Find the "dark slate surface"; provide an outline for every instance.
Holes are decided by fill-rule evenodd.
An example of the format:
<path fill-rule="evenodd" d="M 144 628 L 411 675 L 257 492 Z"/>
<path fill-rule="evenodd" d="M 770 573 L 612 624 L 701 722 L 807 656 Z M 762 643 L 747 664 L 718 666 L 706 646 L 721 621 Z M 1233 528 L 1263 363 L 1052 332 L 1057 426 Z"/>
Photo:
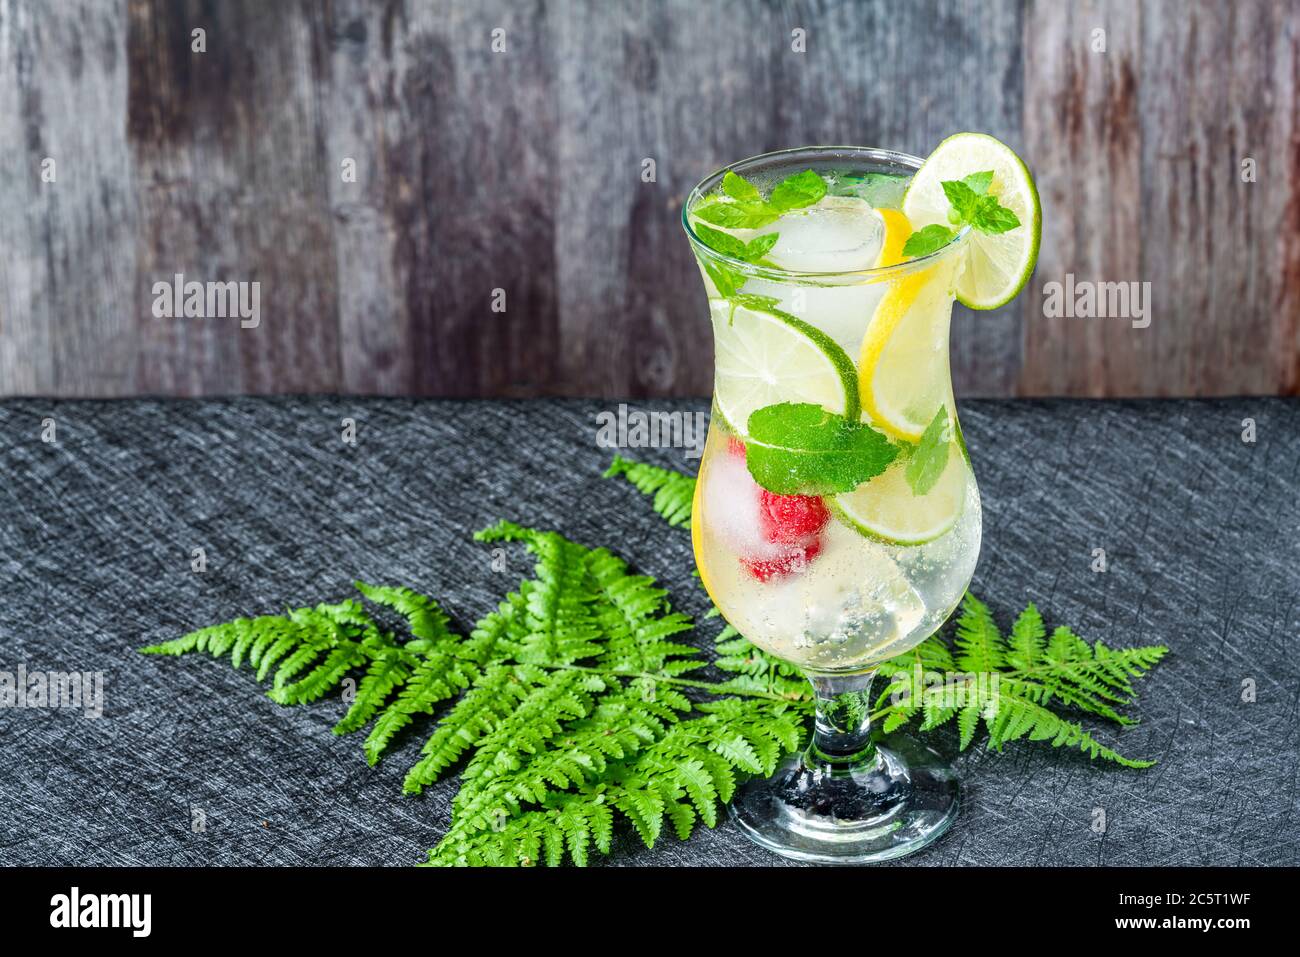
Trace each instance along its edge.
<path fill-rule="evenodd" d="M 518 555 L 503 574 L 468 533 L 502 516 L 556 528 L 582 542 L 613 545 L 640 569 L 660 577 L 697 613 L 688 535 L 664 528 L 630 487 L 598 478 L 609 453 L 595 444 L 595 402 L 466 403 L 316 398 L 203 402 L 0 402 L 0 669 L 103 671 L 106 709 L 98 721 L 72 712 L 0 710 L 0 862 L 11 864 L 409 864 L 420 860 L 446 827 L 451 785 L 405 799 L 399 785 L 423 738 L 413 735 L 373 771 L 362 760 L 359 739 L 330 736 L 339 702 L 281 709 L 260 694 L 250 675 L 204 658 L 148 659 L 132 649 L 218 620 L 346 595 L 352 578 L 403 583 L 440 597 L 464 629 L 528 570 Z M 1174 652 L 1142 686 L 1141 725 L 1103 739 L 1161 762 L 1147 773 L 1101 767 L 1080 756 L 1028 745 L 961 756 L 967 803 L 953 832 L 904 864 L 1300 864 L 1300 674 L 1295 653 L 1300 622 L 1300 404 L 1287 400 L 1245 399 L 1208 402 L 968 402 L 961 413 L 986 504 L 985 545 L 973 587 L 1003 619 L 1034 599 L 1050 620 L 1115 645 L 1163 641 Z M 670 837 L 651 852 L 624 841 L 616 864 L 779 864 L 725 824 L 682 845 Z M 641 457 L 680 466 L 681 451 L 650 450 Z M 339 440 L 344 416 L 358 422 L 356 447 Z M 39 440 L 44 417 L 57 422 L 57 445 Z M 207 550 L 208 571 L 190 571 L 194 547 Z M 1256 420 L 1257 442 L 1241 441 L 1244 418 Z M 191 833 L 192 811 L 203 811 L 207 831 Z M 1091 570 L 1097 548 L 1106 552 L 1108 571 Z M 1255 683 L 1257 702 L 1241 701 L 1246 679 Z M 1105 833 L 1093 831 L 1099 808 L 1106 813 Z M 656 408 L 703 408 L 689 401 Z"/>

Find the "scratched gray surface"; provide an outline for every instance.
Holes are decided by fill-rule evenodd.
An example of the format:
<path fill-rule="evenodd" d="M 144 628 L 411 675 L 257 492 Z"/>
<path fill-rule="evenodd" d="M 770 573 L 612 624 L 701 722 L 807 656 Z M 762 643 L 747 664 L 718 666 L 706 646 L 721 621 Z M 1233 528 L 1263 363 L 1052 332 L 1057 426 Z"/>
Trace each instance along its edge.
<path fill-rule="evenodd" d="M 527 568 L 521 557 L 502 575 L 468 533 L 502 516 L 556 528 L 581 541 L 613 545 L 641 569 L 662 578 L 694 613 L 689 536 L 662 526 L 630 487 L 598 478 L 609 453 L 594 442 L 594 401 L 468 402 L 320 399 L 74 402 L 12 400 L 0 403 L 0 669 L 103 671 L 106 709 L 98 721 L 69 712 L 0 710 L 0 863 L 17 864 L 411 864 L 446 828 L 451 785 L 408 799 L 399 784 L 423 737 L 411 735 L 375 770 L 362 760 L 359 739 L 331 736 L 339 701 L 282 709 L 261 695 L 250 674 L 204 658 L 162 660 L 135 655 L 134 648 L 230 617 L 345 596 L 351 579 L 404 583 L 442 598 L 462 628 L 492 606 Z M 1103 738 L 1133 755 L 1160 758 L 1147 773 L 1112 769 L 1036 745 L 967 753 L 958 761 L 967 799 L 959 822 L 940 843 L 902 865 L 1299 864 L 1300 670 L 1295 655 L 1300 626 L 1300 404 L 1286 399 L 1193 402 L 969 402 L 961 412 L 987 509 L 984 550 L 973 587 L 1003 618 L 1034 599 L 1050 619 L 1115 645 L 1162 641 L 1173 653 L 1142 686 L 1141 725 Z M 616 864 L 780 864 L 725 824 L 682 845 L 671 837 L 649 852 L 622 837 Z M 356 447 L 339 441 L 344 416 L 358 422 Z M 665 465 L 685 462 L 678 450 L 640 453 Z M 57 444 L 39 441 L 44 417 L 57 422 Z M 208 571 L 190 571 L 194 547 L 206 549 Z M 1244 418 L 1256 420 L 1257 442 L 1241 441 Z M 1098 547 L 1106 552 L 1107 572 L 1091 570 Z M 206 831 L 190 830 L 194 810 L 204 812 Z M 1241 701 L 1246 679 L 1255 683 L 1257 701 Z M 1106 832 L 1094 833 L 1097 808 L 1105 811 Z M 703 408 L 680 401 L 655 408 Z"/>

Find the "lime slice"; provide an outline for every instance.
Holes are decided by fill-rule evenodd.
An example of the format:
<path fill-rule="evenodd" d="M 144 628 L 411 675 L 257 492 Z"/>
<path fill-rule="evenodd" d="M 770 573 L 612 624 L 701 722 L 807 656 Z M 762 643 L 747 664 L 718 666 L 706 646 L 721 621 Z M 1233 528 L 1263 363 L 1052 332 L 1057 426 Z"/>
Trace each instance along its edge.
<path fill-rule="evenodd" d="M 876 308 L 863 339 L 859 361 L 860 400 L 864 418 L 895 439 L 916 443 L 938 407 L 946 401 L 948 384 L 946 332 L 950 312 L 951 278 L 956 262 L 951 260 L 914 271 L 892 281 Z M 886 229 L 878 266 L 893 266 L 906 259 L 901 250 L 913 228 L 908 217 L 898 210 L 879 210 Z"/>
<path fill-rule="evenodd" d="M 912 179 L 903 198 L 903 210 L 917 229 L 933 224 L 949 225 L 949 204 L 942 187 L 943 180 L 961 180 L 970 174 L 991 169 L 994 175 L 988 192 L 1018 216 L 1021 226 L 1000 234 L 988 234 L 972 229 L 965 238 L 968 245 L 965 267 L 957 282 L 957 299 L 970 308 L 984 310 L 996 308 L 1012 300 L 1025 285 L 1036 264 L 1041 234 L 1041 211 L 1035 183 L 1022 160 L 1006 145 L 986 134 L 959 133 L 945 139 L 930 155 Z"/>
<path fill-rule="evenodd" d="M 804 321 L 779 310 L 712 298 L 710 306 L 715 336 L 715 404 L 729 427 L 743 438 L 750 414 L 760 408 L 780 402 L 812 403 L 856 421 L 860 411 L 857 372 L 850 358 L 829 336 Z"/>
<path fill-rule="evenodd" d="M 831 512 L 844 523 L 869 538 L 892 545 L 919 545 L 939 538 L 954 526 L 963 509 L 972 475 L 964 457 L 953 450 L 948 457 L 947 465 L 934 487 L 924 496 L 915 496 L 906 480 L 906 459 L 897 462 L 883 473 L 851 492 L 838 495 L 828 500 Z"/>

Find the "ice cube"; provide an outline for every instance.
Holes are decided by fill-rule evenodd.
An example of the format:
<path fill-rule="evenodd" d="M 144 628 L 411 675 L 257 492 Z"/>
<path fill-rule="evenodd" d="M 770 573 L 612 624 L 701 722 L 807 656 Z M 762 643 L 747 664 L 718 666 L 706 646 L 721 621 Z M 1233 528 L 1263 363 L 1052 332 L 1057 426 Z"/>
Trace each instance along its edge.
<path fill-rule="evenodd" d="M 716 456 L 710 464 L 706 476 L 703 505 L 711 525 L 730 550 L 739 556 L 755 560 L 775 559 L 784 553 L 783 546 L 767 541 L 760 520 L 760 500 L 761 490 L 750 474 L 743 458 L 725 452 Z"/>
<path fill-rule="evenodd" d="M 827 196 L 814 205 L 787 213 L 760 233 L 778 232 L 778 240 L 766 258 L 784 269 L 802 272 L 845 272 L 869 269 L 875 265 L 883 240 L 883 223 L 878 213 L 865 201 L 857 197 Z"/>

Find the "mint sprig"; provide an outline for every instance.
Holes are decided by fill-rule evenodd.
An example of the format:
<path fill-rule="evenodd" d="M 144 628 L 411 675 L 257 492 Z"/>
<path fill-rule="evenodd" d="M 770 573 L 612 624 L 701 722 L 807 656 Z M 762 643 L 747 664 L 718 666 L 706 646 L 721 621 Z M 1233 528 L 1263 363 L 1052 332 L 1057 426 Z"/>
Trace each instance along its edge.
<path fill-rule="evenodd" d="M 696 233 L 707 245 L 726 256 L 748 262 L 756 262 L 769 252 L 776 240 L 777 234 L 767 234 L 757 237 L 747 243 L 728 233 L 700 224 L 696 224 Z"/>
<path fill-rule="evenodd" d="M 902 254 L 915 258 L 931 254 L 954 240 L 961 228 L 967 226 L 987 234 L 999 234 L 1021 226 L 1020 220 L 1014 211 L 1001 205 L 996 197 L 988 192 L 994 175 L 992 169 L 973 173 L 960 180 L 943 181 L 941 185 L 950 206 L 948 219 L 954 228 L 945 227 L 941 224 L 932 224 L 912 233 L 904 245 Z"/>
<path fill-rule="evenodd" d="M 697 222 L 695 226 L 696 235 L 708 246 L 724 255 L 750 263 L 757 263 L 766 256 L 778 239 L 778 233 L 765 234 L 757 237 L 747 243 L 727 233 Z M 732 298 L 738 293 L 748 277 L 742 271 L 724 263 L 703 262 L 705 271 L 724 298 Z"/>
<path fill-rule="evenodd" d="M 768 233 L 746 242 L 722 230 L 755 229 L 769 225 L 786 212 L 814 204 L 827 194 L 827 185 L 820 175 L 810 169 L 789 176 L 774 188 L 769 200 L 764 200 L 756 185 L 731 170 L 724 174 L 721 186 L 723 197 L 714 196 L 692 209 L 695 234 L 705 245 L 725 256 L 748 263 L 759 264 L 779 239 L 779 233 Z M 722 263 L 705 263 L 703 268 L 723 298 L 731 298 L 738 293 L 748 277 L 742 270 Z"/>
<path fill-rule="evenodd" d="M 733 201 L 716 200 L 701 205 L 694 210 L 695 216 L 705 222 L 731 229 L 760 228 L 773 222 L 784 213 L 815 204 L 827 194 L 828 188 L 824 179 L 813 170 L 809 169 L 787 177 L 774 188 L 769 199 L 764 201 L 756 186 L 730 170 L 723 177 L 722 192 Z"/>
<path fill-rule="evenodd" d="M 751 475 L 760 486 L 776 494 L 806 494 L 827 495 L 849 491 L 885 470 L 900 450 L 879 432 L 811 403 L 780 403 L 757 409 L 749 416 L 746 461 Z"/>
<path fill-rule="evenodd" d="M 769 224 L 779 218 L 781 210 L 764 201 L 756 186 L 734 172 L 728 171 L 724 175 L 722 183 L 722 193 L 732 201 L 728 202 L 721 197 L 715 197 L 697 206 L 692 212 L 699 220 L 729 229 L 758 228 Z"/>

